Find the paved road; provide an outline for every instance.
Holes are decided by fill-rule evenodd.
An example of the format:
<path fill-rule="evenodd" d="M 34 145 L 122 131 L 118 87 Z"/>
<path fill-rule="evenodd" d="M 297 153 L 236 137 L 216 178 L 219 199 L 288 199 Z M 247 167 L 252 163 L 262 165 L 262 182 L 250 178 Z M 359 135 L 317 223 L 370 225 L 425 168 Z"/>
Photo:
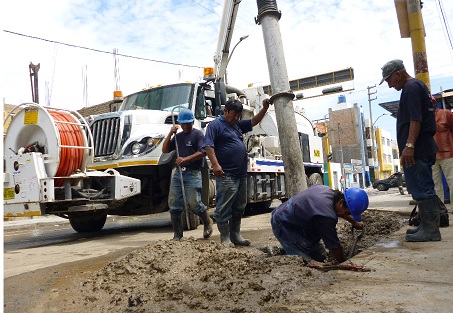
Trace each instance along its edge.
<path fill-rule="evenodd" d="M 43 223 L 45 217 L 30 221 L 19 221 L 5 222 L 4 287 L 5 311 L 15 312 L 17 308 L 32 307 L 40 297 L 45 297 L 46 292 L 51 292 L 57 282 L 64 281 L 68 276 L 97 270 L 113 259 L 145 245 L 152 240 L 169 239 L 172 235 L 167 216 L 163 215 L 161 225 L 146 224 L 142 225 L 142 221 L 130 219 L 132 225 L 122 228 L 108 222 L 105 232 L 89 236 L 82 236 L 74 233 L 68 224 L 51 222 Z M 409 243 L 404 241 L 405 227 L 388 239 L 360 253 L 351 260 L 355 263 L 365 265 L 374 271 L 368 273 L 336 272 L 335 294 L 321 294 L 326 303 L 334 303 L 339 312 L 366 312 L 370 304 L 381 304 L 382 312 L 451 312 L 453 301 L 451 294 L 453 287 L 453 226 L 441 229 L 442 241 L 426 243 Z M 375 192 L 370 189 L 370 210 L 394 211 L 407 216 L 414 206 L 410 204 L 411 197 L 407 195 L 400 195 L 396 189 L 385 192 Z M 255 238 L 253 242 L 265 241 L 272 236 L 269 225 L 269 212 L 255 216 L 244 218 L 242 228 L 248 237 Z M 6 236 L 17 231 L 17 238 L 24 235 L 21 231 L 31 227 L 30 234 L 38 239 L 13 244 L 12 239 Z M 185 233 L 186 236 L 201 238 L 202 228 Z M 44 233 L 50 233 L 46 243 L 36 245 Z M 211 240 L 219 240 L 217 230 Z M 51 229 L 41 230 L 42 224 L 46 224 Z"/>

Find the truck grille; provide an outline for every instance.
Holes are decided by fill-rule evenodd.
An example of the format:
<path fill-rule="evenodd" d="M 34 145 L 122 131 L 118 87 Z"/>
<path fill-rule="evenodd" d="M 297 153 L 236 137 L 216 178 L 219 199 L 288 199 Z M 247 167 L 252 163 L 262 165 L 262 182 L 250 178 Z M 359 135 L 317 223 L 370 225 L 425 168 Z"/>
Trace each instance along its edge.
<path fill-rule="evenodd" d="M 108 156 L 114 154 L 118 145 L 120 125 L 120 117 L 115 117 L 113 118 L 103 119 L 95 121 L 91 126 L 91 130 L 93 135 L 94 145 L 94 156 L 97 157 L 104 156 Z"/>

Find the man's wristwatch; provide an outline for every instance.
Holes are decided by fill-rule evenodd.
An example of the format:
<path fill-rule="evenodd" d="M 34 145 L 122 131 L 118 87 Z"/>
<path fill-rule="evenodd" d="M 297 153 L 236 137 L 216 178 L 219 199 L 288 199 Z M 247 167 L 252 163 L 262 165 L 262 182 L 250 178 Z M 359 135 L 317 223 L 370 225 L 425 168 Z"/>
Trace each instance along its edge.
<path fill-rule="evenodd" d="M 415 146 L 414 145 L 410 143 L 406 143 L 406 145 L 405 146 L 409 148 L 415 148 Z"/>

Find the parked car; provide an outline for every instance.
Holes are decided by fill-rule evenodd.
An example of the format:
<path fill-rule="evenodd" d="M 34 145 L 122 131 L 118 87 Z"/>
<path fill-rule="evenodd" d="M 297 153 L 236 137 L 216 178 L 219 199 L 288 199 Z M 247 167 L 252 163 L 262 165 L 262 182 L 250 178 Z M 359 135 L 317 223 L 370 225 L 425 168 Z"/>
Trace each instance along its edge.
<path fill-rule="evenodd" d="M 406 185 L 404 174 L 400 172 L 396 172 L 389 177 L 385 179 L 375 181 L 372 185 L 374 189 L 378 189 L 380 191 L 385 191 L 391 188 L 399 187 L 400 183 L 400 179 L 401 181 L 401 185 L 404 186 Z"/>

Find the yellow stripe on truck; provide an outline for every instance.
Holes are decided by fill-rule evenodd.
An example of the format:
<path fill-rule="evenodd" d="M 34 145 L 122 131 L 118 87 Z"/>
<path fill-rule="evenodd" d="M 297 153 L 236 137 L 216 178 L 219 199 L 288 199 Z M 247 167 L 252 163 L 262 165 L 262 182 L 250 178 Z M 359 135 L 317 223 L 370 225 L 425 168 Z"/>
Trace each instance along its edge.
<path fill-rule="evenodd" d="M 92 165 L 88 165 L 89 169 L 100 170 L 112 168 L 122 167 L 131 166 L 150 165 L 157 165 L 159 161 L 155 160 L 136 160 L 138 161 L 133 161 L 119 162 L 116 164 L 112 164 Z"/>

